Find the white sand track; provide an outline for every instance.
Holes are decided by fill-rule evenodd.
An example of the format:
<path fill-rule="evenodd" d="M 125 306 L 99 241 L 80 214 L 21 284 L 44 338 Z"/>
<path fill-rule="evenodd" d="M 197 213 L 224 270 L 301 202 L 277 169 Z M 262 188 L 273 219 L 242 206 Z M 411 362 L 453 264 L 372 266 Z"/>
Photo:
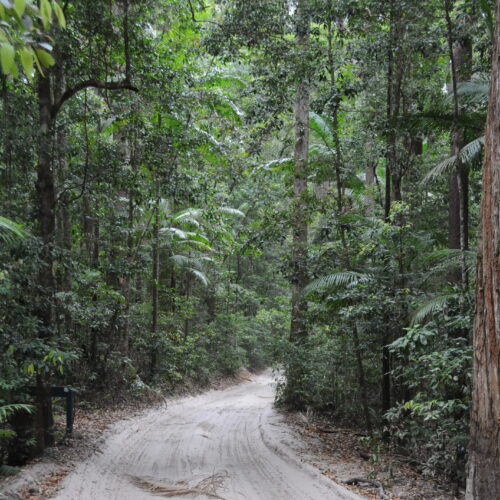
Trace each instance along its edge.
<path fill-rule="evenodd" d="M 143 500 L 162 497 L 192 499 L 255 500 L 318 500 L 357 499 L 361 498 L 324 477 L 312 467 L 301 462 L 296 451 L 301 445 L 273 408 L 274 389 L 270 372 L 254 377 L 252 382 L 245 382 L 222 391 L 215 391 L 169 403 L 168 407 L 149 411 L 143 416 L 115 424 L 111 429 L 102 451 L 80 465 L 65 479 L 56 500 Z"/>

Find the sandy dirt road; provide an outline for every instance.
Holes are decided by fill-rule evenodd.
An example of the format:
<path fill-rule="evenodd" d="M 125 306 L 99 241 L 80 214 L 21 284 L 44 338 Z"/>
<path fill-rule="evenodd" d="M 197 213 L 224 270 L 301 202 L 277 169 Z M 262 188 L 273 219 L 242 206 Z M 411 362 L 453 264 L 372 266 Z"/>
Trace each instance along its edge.
<path fill-rule="evenodd" d="M 296 452 L 301 445 L 272 406 L 274 394 L 273 381 L 269 372 L 222 391 L 215 391 L 169 403 L 167 407 L 149 411 L 143 416 L 116 424 L 111 428 L 102 451 L 80 465 L 66 478 L 56 500 L 143 500 L 162 497 L 192 499 L 255 500 L 318 500 L 357 499 L 361 498 L 322 476 L 314 468 L 301 462 Z"/>

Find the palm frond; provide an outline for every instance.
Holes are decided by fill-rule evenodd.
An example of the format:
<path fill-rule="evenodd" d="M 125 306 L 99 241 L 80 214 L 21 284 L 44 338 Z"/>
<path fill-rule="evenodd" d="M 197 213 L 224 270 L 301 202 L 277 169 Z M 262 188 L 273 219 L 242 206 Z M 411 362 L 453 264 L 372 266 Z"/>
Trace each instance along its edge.
<path fill-rule="evenodd" d="M 457 163 L 457 156 L 455 155 L 448 158 L 440 163 L 429 172 L 428 172 L 424 178 L 421 182 L 422 185 L 426 184 L 432 180 L 440 176 L 445 172 L 449 171 L 456 167 Z"/>
<path fill-rule="evenodd" d="M 245 214 L 239 210 L 234 208 L 228 207 L 219 207 L 218 210 L 219 211 L 223 213 L 223 214 L 235 216 L 243 218 L 245 217 Z"/>
<path fill-rule="evenodd" d="M 458 95 L 463 99 L 461 100 L 471 104 L 475 104 L 486 105 L 488 101 L 490 84 L 489 81 L 483 80 L 475 80 L 471 81 L 465 82 L 460 82 L 457 87 Z"/>
<path fill-rule="evenodd" d="M 348 285 L 354 285 L 359 283 L 368 281 L 371 277 L 366 274 L 350 271 L 342 271 L 321 277 L 311 282 L 304 288 L 303 293 L 309 293 L 322 290 L 326 288 L 344 287 Z"/>
<path fill-rule="evenodd" d="M 424 256 L 424 261 L 448 260 L 452 258 L 452 260 L 461 258 L 462 250 L 458 249 L 439 249 L 441 250 L 436 250 Z M 468 260 L 475 260 L 477 255 L 476 251 L 471 250 L 467 250 L 465 253 Z"/>
<path fill-rule="evenodd" d="M 474 140 L 469 143 L 461 149 L 458 155 L 458 158 L 461 163 L 467 165 L 471 165 L 478 161 L 481 158 L 485 141 L 485 137 L 481 136 Z"/>
<path fill-rule="evenodd" d="M 210 240 L 203 235 L 199 233 L 191 232 L 186 232 L 187 239 L 198 242 L 202 243 L 208 247 L 212 246 Z"/>
<path fill-rule="evenodd" d="M 459 249 L 442 249 L 423 256 L 423 261 L 432 262 L 432 265 L 429 270 L 422 275 L 419 281 L 422 286 L 425 283 L 429 280 L 438 277 L 440 282 L 442 282 L 444 277 L 449 276 L 450 271 L 460 268 L 462 264 L 462 251 Z M 466 271 L 471 275 L 471 279 L 473 279 L 476 264 L 477 256 L 476 252 L 472 250 L 464 251 L 465 255 L 465 261 Z"/>
<path fill-rule="evenodd" d="M 293 158 L 282 158 L 277 160 L 273 160 L 257 167 L 257 170 L 263 170 L 274 171 L 285 170 L 293 166 Z"/>
<path fill-rule="evenodd" d="M 326 119 L 314 112 L 310 112 L 309 117 L 310 129 L 319 136 L 324 143 L 328 146 L 332 145 L 333 137 L 332 130 Z"/>
<path fill-rule="evenodd" d="M 314 156 L 331 158 L 333 156 L 334 152 L 329 146 L 322 144 L 311 144 L 309 148 L 309 151 L 310 155 Z"/>
<path fill-rule="evenodd" d="M 182 240 L 178 242 L 178 244 L 183 245 L 195 246 L 196 247 L 202 250 L 209 251 L 213 251 L 212 247 L 206 244 L 201 241 L 199 241 L 192 239 L 185 239 L 187 240 Z"/>
<path fill-rule="evenodd" d="M 458 293 L 452 293 L 434 297 L 422 304 L 420 306 L 415 312 L 412 317 L 411 322 L 412 326 L 424 322 L 430 318 L 434 314 L 438 312 L 443 310 L 449 302 L 449 301 L 458 297 Z"/>
<path fill-rule="evenodd" d="M 208 286 L 209 285 L 209 281 L 205 274 L 202 272 L 196 269 L 191 268 L 187 270 L 200 281 L 204 286 Z"/>
<path fill-rule="evenodd" d="M 477 133 L 484 131 L 485 119 L 485 112 L 471 112 L 463 113 L 457 118 L 452 113 L 448 112 L 444 109 L 435 109 L 431 111 L 426 111 L 419 113 L 405 114 L 400 117 L 398 121 L 402 128 L 418 133 L 433 130 L 448 132 L 455 123 L 461 128 Z"/>
<path fill-rule="evenodd" d="M 182 269 L 193 268 L 200 270 L 202 269 L 205 263 L 210 262 L 210 263 L 215 261 L 211 258 L 203 255 L 199 256 L 188 256 L 180 254 L 175 254 L 170 256 L 170 260 L 177 266 Z"/>
<path fill-rule="evenodd" d="M 193 227 L 199 228 L 201 224 L 200 223 L 197 219 L 193 218 L 190 218 L 186 216 L 178 220 L 178 221 L 182 223 L 183 226 L 195 226 Z"/>
<path fill-rule="evenodd" d="M 18 224 L 14 222 L 9 219 L 0 216 L 0 241 L 7 245 L 13 245 L 17 241 L 21 240 L 27 237 L 28 233 Z"/>
<path fill-rule="evenodd" d="M 217 149 L 222 150 L 223 148 L 223 144 L 218 141 L 213 135 L 197 126 L 198 125 L 191 125 L 191 126 L 198 134 L 206 139 L 208 143 L 209 143 L 216 147 Z"/>
<path fill-rule="evenodd" d="M 173 215 L 172 218 L 174 221 L 178 221 L 188 219 L 194 219 L 198 217 L 202 214 L 202 210 L 200 209 L 193 208 L 189 208 L 180 211 Z"/>
<path fill-rule="evenodd" d="M 182 230 L 178 228 L 174 227 L 163 227 L 165 228 L 160 228 L 160 233 L 164 234 L 166 233 L 181 239 L 185 241 L 188 237 L 188 234 Z"/>
<path fill-rule="evenodd" d="M 191 258 L 184 255 L 179 254 L 175 254 L 170 257 L 170 260 L 174 262 L 178 267 L 182 268 L 187 266 L 191 264 Z"/>
<path fill-rule="evenodd" d="M 485 139 L 484 135 L 472 141 L 461 149 L 459 153 L 446 159 L 435 167 L 426 175 L 422 181 L 423 185 L 446 172 L 454 168 L 459 164 L 466 165 L 472 165 L 478 161 L 481 157 Z"/>

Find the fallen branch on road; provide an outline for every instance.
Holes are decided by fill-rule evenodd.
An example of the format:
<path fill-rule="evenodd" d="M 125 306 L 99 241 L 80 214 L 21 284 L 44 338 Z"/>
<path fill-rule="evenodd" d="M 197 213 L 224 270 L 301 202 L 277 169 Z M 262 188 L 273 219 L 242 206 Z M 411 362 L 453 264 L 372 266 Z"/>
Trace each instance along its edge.
<path fill-rule="evenodd" d="M 201 481 L 193 487 L 189 487 L 182 483 L 177 483 L 177 486 L 172 486 L 153 481 L 147 480 L 134 476 L 130 476 L 131 482 L 136 486 L 156 496 L 168 497 L 172 497 L 190 495 L 204 495 L 219 500 L 226 500 L 216 493 L 216 489 L 223 485 L 224 480 L 226 477 L 225 475 L 217 474 Z"/>

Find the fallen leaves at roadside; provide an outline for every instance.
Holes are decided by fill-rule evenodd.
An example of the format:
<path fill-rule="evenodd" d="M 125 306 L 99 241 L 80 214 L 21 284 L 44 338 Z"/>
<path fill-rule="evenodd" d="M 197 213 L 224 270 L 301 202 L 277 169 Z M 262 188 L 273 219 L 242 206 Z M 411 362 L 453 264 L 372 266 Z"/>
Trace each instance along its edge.
<path fill-rule="evenodd" d="M 38 485 L 29 487 L 21 491 L 20 495 L 23 500 L 43 500 L 55 494 L 57 491 L 62 480 L 65 478 L 69 471 L 68 469 L 62 469 L 57 472 L 51 474 L 40 482 Z"/>
<path fill-rule="evenodd" d="M 340 427 L 297 413 L 286 413 L 285 420 L 300 436 L 308 448 L 300 452 L 304 460 L 315 466 L 326 476 L 347 488 L 370 499 L 380 499 L 380 489 L 369 482 L 380 483 L 387 497 L 393 500 L 455 500 L 463 498 L 463 492 L 456 493 L 453 486 L 422 475 L 406 462 L 403 457 L 393 455 L 381 449 L 371 450 L 363 440 L 363 434 L 359 430 Z M 367 482 L 350 485 L 344 483 L 353 478 L 366 478 Z"/>

